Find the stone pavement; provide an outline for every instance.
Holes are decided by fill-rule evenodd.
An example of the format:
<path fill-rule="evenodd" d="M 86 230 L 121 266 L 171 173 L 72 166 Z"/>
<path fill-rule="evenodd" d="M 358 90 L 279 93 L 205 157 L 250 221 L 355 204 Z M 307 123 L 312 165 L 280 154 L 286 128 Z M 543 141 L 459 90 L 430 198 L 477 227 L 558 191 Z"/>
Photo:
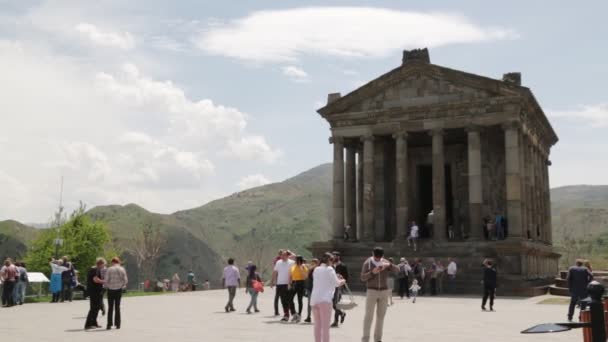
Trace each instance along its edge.
<path fill-rule="evenodd" d="M 285 341 L 294 342 L 313 341 L 312 326 L 307 324 L 282 324 L 273 316 L 272 301 L 274 292 L 269 289 L 261 295 L 259 305 L 262 313 L 249 315 L 243 313 L 249 298 L 242 289 L 237 292 L 236 304 L 237 312 L 228 314 L 223 312 L 226 296 L 224 291 L 213 291 L 130 298 L 123 299 L 123 326 L 121 330 L 107 331 L 103 329 L 85 332 L 83 327 L 89 301 L 78 301 L 60 304 L 40 303 L 0 310 L 0 335 L 3 341 L 19 342 L 110 341 L 140 342 L 173 341 Z M 520 331 L 537 323 L 564 321 L 567 308 L 563 305 L 537 305 L 544 296 L 528 299 L 504 298 L 498 297 L 495 305 L 497 312 L 481 312 L 479 298 L 464 298 L 420 297 L 415 305 L 395 298 L 395 304 L 389 308 L 385 322 L 384 342 L 397 341 L 431 342 L 444 341 L 456 342 L 487 341 L 554 341 L 582 341 L 582 332 L 578 330 L 563 333 L 522 335 Z M 360 341 L 364 298 L 357 296 L 358 307 L 349 311 L 344 325 L 331 331 L 331 341 Z M 99 317 L 99 323 L 105 327 L 105 317 Z"/>

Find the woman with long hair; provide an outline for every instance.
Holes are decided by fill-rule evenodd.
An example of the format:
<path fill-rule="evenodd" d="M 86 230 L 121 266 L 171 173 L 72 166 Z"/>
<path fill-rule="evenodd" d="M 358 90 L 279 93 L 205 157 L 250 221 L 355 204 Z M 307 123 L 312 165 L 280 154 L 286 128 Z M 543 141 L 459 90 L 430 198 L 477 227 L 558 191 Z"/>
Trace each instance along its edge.
<path fill-rule="evenodd" d="M 62 291 L 62 273 L 68 270 L 68 268 L 63 266 L 63 259 L 56 260 L 51 258 L 49 265 L 50 265 L 52 272 L 51 271 L 50 291 L 52 294 L 52 303 L 55 303 L 59 302 Z"/>
<path fill-rule="evenodd" d="M 250 265 L 248 268 L 248 273 L 246 281 L 246 292 L 252 297 L 246 311 L 247 314 L 251 314 L 252 307 L 256 313 L 260 312 L 257 305 L 257 299 L 259 292 L 254 286 L 254 281 L 263 282 L 258 272 L 256 272 L 258 266 L 254 265 Z"/>
<path fill-rule="evenodd" d="M 311 295 L 311 302 L 314 319 L 314 334 L 315 342 L 329 342 L 329 335 L 331 320 L 331 316 L 334 293 L 336 287 L 344 286 L 345 280 L 338 277 L 335 271 L 331 266 L 333 258 L 333 254 L 325 253 L 320 259 L 320 264 L 314 269 L 313 276 L 313 287 Z"/>
<path fill-rule="evenodd" d="M 303 299 L 306 286 L 306 280 L 308 276 L 308 269 L 306 265 L 302 256 L 296 256 L 296 263 L 292 267 L 290 271 L 291 275 L 292 285 L 293 290 L 294 288 L 294 293 L 297 297 L 298 303 L 298 309 L 296 318 L 296 322 L 300 322 L 303 305 Z"/>

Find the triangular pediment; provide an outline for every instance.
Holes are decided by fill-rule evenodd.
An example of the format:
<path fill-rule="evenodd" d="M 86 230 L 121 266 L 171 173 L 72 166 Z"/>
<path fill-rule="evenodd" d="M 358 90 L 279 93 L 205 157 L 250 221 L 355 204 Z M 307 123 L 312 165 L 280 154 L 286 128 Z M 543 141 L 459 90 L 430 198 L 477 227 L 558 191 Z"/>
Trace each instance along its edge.
<path fill-rule="evenodd" d="M 409 66 L 402 66 L 374 80 L 319 110 L 322 115 L 330 115 L 334 113 L 361 112 L 365 111 L 412 107 L 486 99 L 494 97 L 520 95 L 519 91 L 516 86 L 508 85 L 501 81 L 429 64 L 418 64 Z"/>

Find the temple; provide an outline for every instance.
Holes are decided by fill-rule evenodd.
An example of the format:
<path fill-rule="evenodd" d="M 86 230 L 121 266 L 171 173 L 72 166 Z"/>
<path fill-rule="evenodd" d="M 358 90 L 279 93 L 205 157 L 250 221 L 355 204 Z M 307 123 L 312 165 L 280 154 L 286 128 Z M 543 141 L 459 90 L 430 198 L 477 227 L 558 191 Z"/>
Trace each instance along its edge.
<path fill-rule="evenodd" d="M 315 252 L 329 249 L 341 251 L 346 261 L 358 267 L 374 245 L 384 246 L 389 256 L 428 259 L 454 257 L 459 264 L 461 276 L 456 292 L 478 292 L 481 263 L 486 257 L 495 259 L 498 265 L 502 293 L 524 295 L 539 294 L 558 272 L 559 254 L 554 252 L 552 245 L 549 180 L 548 171 L 550 149 L 559 139 L 529 88 L 521 86 L 521 73 L 506 73 L 498 80 L 431 64 L 428 49 L 404 51 L 400 66 L 344 96 L 339 93 L 329 94 L 327 104 L 317 112 L 330 124 L 333 149 L 333 208 L 332 215 L 333 237 L 331 241 L 314 243 L 310 250 Z M 413 220 L 421 228 L 418 251 L 408 248 L 406 239 Z M 488 228 L 497 217 L 502 218 L 500 232 Z M 349 236 L 345 242 L 345 228 Z"/>

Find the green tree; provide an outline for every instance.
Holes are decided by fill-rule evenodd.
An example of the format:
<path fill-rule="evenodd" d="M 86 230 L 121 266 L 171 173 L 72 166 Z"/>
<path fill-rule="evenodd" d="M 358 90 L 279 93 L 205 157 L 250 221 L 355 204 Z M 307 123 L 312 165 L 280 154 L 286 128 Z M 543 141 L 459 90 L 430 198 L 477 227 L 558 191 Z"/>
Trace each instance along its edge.
<path fill-rule="evenodd" d="M 85 213 L 86 207 L 81 203 L 80 207 L 72 213 L 69 220 L 59 228 L 59 238 L 63 240 L 63 244 L 59 249 L 59 256 L 67 255 L 77 268 L 82 270 L 86 269 L 94 264 L 97 257 L 118 255 L 118 251 L 116 251 L 111 243 L 111 237 L 109 232 L 104 223 L 100 221 L 92 221 L 90 217 Z M 54 241 L 57 237 L 57 229 L 47 229 L 34 241 L 30 250 L 26 258 L 29 270 L 43 272 L 48 275 L 50 272 L 49 259 L 55 255 L 55 246 Z"/>

